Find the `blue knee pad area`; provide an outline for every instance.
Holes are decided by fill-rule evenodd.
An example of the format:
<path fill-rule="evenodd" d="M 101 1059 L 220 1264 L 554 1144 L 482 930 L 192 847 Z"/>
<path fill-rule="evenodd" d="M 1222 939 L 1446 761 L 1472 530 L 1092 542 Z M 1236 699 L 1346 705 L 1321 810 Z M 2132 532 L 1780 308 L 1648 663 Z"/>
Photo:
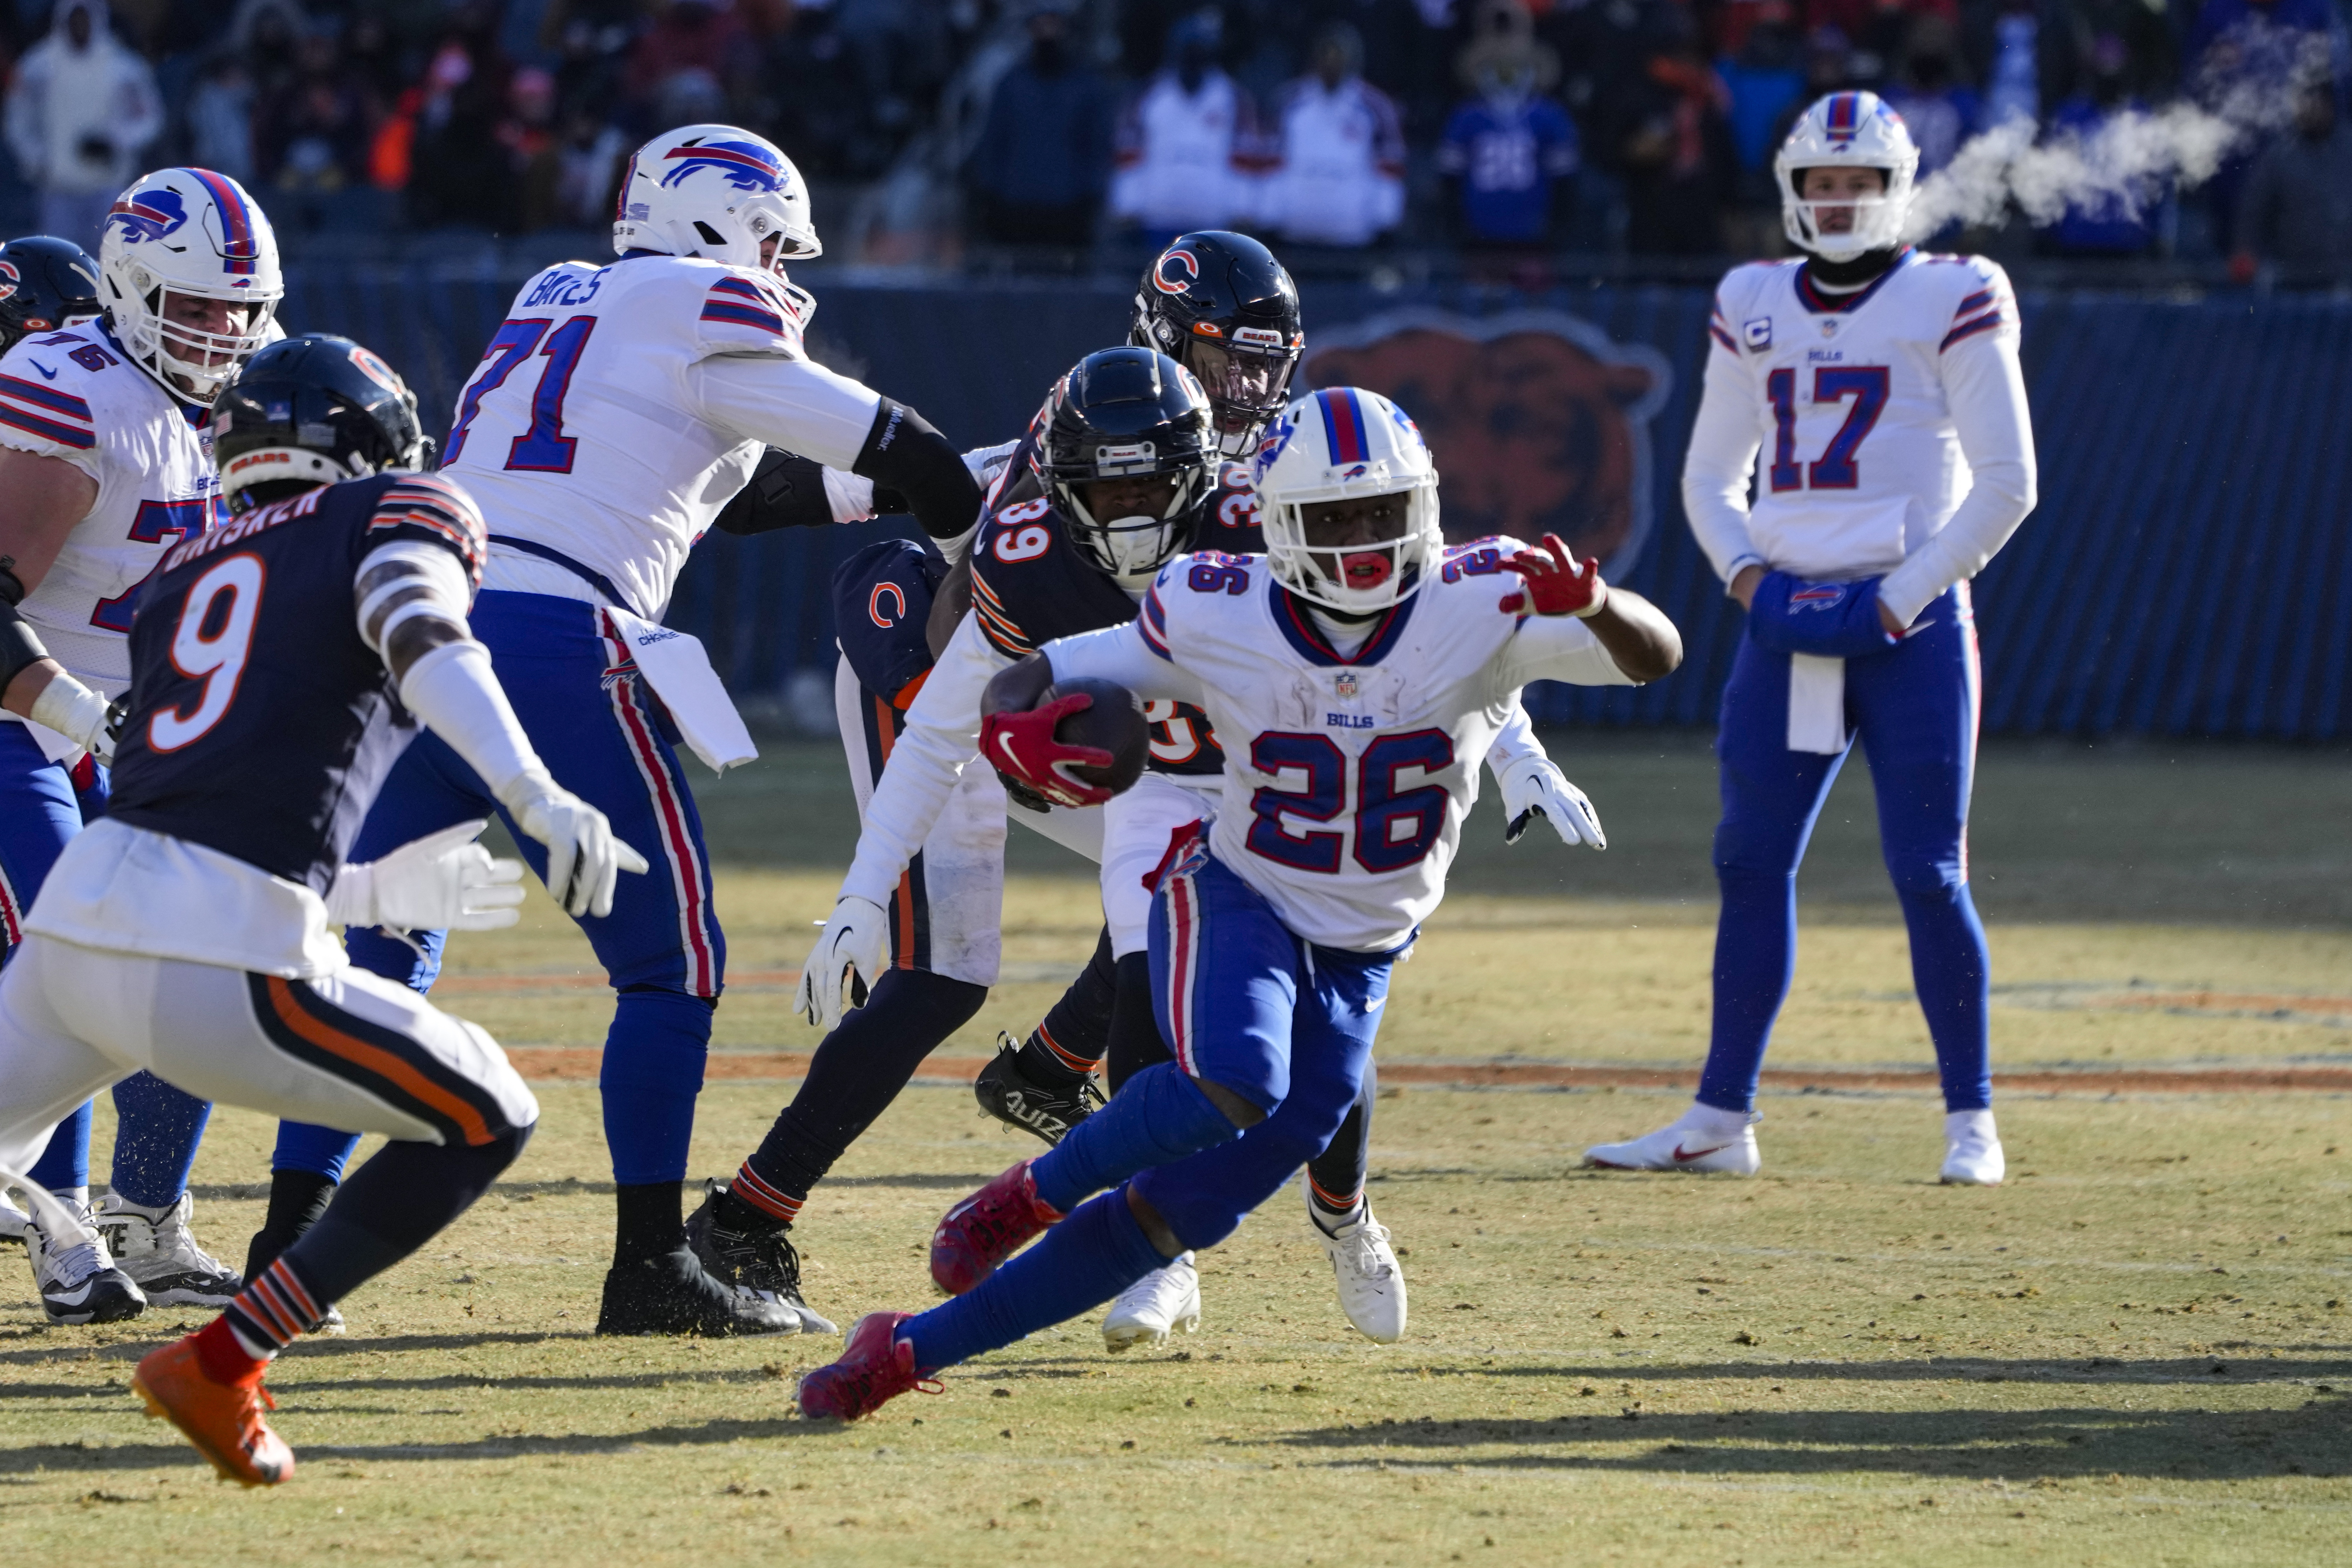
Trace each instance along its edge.
<path fill-rule="evenodd" d="M 617 1184 L 635 1184 L 683 1180 L 687 1171 L 696 1099 L 702 1084 L 715 1007 L 714 1001 L 674 990 L 647 987 L 620 991 L 604 1049 L 599 1080 L 606 1136 Z"/>
<path fill-rule="evenodd" d="M 952 1365 L 1072 1318 L 1105 1303 L 1166 1261 L 1152 1245 L 1130 1210 L 1124 1189 L 1099 1194 L 1047 1231 L 1039 1241 L 1009 1261 L 973 1290 L 911 1319 L 899 1331 L 913 1344 L 917 1367 L 927 1372 Z"/>
<path fill-rule="evenodd" d="M 1150 1167 L 1165 1164 L 1234 1139 L 1239 1130 L 1174 1063 L 1159 1063 L 1129 1077 L 1104 1109 L 1084 1121 L 1031 1166 L 1039 1199 L 1066 1215 L 1089 1196 Z"/>

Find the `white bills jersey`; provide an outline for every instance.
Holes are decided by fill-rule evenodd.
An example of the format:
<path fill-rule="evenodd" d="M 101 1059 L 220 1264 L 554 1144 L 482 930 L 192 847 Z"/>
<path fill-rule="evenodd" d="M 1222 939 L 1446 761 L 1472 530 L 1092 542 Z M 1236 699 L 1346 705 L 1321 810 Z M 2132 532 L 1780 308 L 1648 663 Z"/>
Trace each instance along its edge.
<path fill-rule="evenodd" d="M 19 605 L 53 658 L 83 683 L 113 699 L 127 690 L 131 674 L 128 637 L 141 588 L 173 545 L 220 521 L 219 487 L 208 416 L 171 395 L 127 356 L 103 327 L 96 323 L 21 339 L 0 361 L 0 445 L 71 462 L 98 483 L 97 499 L 41 581 Z M 77 750 L 70 742 L 34 725 L 53 759 Z"/>
<path fill-rule="evenodd" d="M 603 266 L 571 261 L 544 269 L 523 287 L 462 393 L 441 461 L 479 502 L 494 545 L 484 587 L 548 591 L 548 585 L 602 582 L 625 608 L 658 621 L 690 549 L 750 479 L 763 444 L 783 447 L 845 470 L 855 462 L 876 418 L 876 394 L 807 360 L 801 341 L 814 301 L 773 274 L 697 258 L 636 254 Z"/>
<path fill-rule="evenodd" d="M 1746 520 L 1749 549 L 1769 567 L 1806 579 L 1849 580 L 1892 571 L 1946 525 L 1972 487 L 1947 372 L 1955 353 L 1979 354 L 1990 347 L 2013 363 L 2019 331 L 2017 305 L 2003 269 L 1982 258 L 1905 252 L 1875 282 L 1850 295 L 1827 295 L 1813 285 L 1801 258 L 1734 268 L 1719 286 L 1710 328 L 1708 388 L 1736 379 L 1748 416 L 1738 435 L 1752 444 L 1754 498 Z"/>
<path fill-rule="evenodd" d="M 1500 563 L 1522 545 L 1501 538 L 1448 551 L 1437 574 L 1379 621 L 1360 647 L 1341 655 L 1307 605 L 1279 586 L 1262 556 L 1206 553 L 1182 557 L 1163 569 L 1135 623 L 1050 643 L 1043 649 L 1058 678 L 1095 675 L 1121 682 L 1140 696 L 1194 702 L 1205 710 L 1226 752 L 1222 800 L 1210 833 L 1213 854 L 1266 899 L 1292 932 L 1319 945 L 1364 953 L 1399 950 L 1440 902 L 1464 818 L 1476 798 L 1478 771 L 1529 679 L 1553 679 L 1591 685 L 1633 684 L 1587 626 L 1574 617 L 1519 616 L 1499 607 L 1522 584 Z"/>

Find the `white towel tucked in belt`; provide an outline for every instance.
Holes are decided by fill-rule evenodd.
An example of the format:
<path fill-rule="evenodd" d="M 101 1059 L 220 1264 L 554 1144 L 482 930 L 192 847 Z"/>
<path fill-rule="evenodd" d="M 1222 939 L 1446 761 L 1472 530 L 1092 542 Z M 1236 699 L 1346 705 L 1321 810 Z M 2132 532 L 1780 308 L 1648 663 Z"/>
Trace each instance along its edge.
<path fill-rule="evenodd" d="M 1786 746 L 1791 751 L 1836 755 L 1845 751 L 1849 738 L 1845 722 L 1843 658 L 1801 654 L 1791 654 Z"/>
<path fill-rule="evenodd" d="M 669 710 L 690 750 L 717 773 L 756 759 L 758 752 L 748 731 L 710 664 L 702 644 L 695 637 L 655 625 L 617 607 L 606 606 L 604 612 L 628 647 L 639 669 Z"/>

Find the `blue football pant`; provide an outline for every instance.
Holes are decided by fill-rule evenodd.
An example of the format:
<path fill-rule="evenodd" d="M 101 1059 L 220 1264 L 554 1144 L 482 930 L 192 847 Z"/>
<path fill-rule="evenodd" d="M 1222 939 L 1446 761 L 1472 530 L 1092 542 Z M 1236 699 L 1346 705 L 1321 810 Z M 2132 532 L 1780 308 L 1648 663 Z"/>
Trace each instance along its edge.
<path fill-rule="evenodd" d="M 683 1180 L 715 1005 L 723 984 L 725 944 L 715 913 L 701 825 L 661 708 L 601 611 L 584 603 L 546 595 L 485 591 L 478 598 L 471 628 L 490 651 L 499 680 L 535 750 L 559 783 L 606 814 L 616 835 L 649 859 L 649 873 L 621 875 L 611 915 L 578 921 L 617 994 L 600 1076 L 606 1133 L 616 1183 L 638 1184 Z M 455 823 L 504 813 L 471 768 L 437 737 L 421 733 L 394 766 L 351 854 L 362 862 Z M 373 928 L 346 934 L 352 959 L 373 973 L 426 991 L 439 972 L 444 932 L 412 932 L 417 946 Z M 533 871 L 545 875 L 545 849 L 506 821 Z"/>
<path fill-rule="evenodd" d="M 21 939 L 21 921 L 66 844 L 87 823 L 104 815 L 109 796 L 108 772 L 86 753 L 72 770 L 46 757 L 26 725 L 0 722 L 0 937 L 10 953 Z M 119 1127 L 110 1183 L 120 1195 L 145 1206 L 168 1206 L 183 1193 L 209 1115 L 209 1104 L 142 1070 L 113 1086 Z M 88 1187 L 92 1107 L 87 1100 L 60 1121 L 26 1175 L 47 1190 L 63 1193 Z"/>
<path fill-rule="evenodd" d="M 1906 916 L 1916 989 L 1934 1043 L 1948 1110 L 1984 1109 L 1990 1105 L 1988 945 L 1969 890 L 1966 832 L 1979 721 L 1981 670 L 1967 585 L 1961 584 L 1932 602 L 1904 642 L 1884 653 L 1844 662 L 1846 726 L 1868 752 L 1885 860 Z M 1793 975 L 1796 938 L 1795 877 L 1811 830 L 1844 757 L 1788 749 L 1790 660 L 1743 637 L 1724 696 L 1717 740 L 1723 812 L 1713 852 L 1722 899 L 1715 960 L 1711 1045 L 1696 1099 L 1708 1106 L 1734 1111 L 1751 1109 L 1770 1032 Z"/>

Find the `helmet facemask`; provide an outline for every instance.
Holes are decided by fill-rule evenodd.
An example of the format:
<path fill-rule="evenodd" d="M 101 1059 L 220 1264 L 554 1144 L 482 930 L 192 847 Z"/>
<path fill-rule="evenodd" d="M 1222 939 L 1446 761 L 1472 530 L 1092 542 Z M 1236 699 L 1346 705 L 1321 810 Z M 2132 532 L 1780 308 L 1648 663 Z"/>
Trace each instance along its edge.
<path fill-rule="evenodd" d="M 1149 440 L 1126 442 L 1108 440 L 1092 446 L 1090 472 L 1057 468 L 1046 479 L 1052 500 L 1067 524 L 1072 542 L 1083 556 L 1129 592 L 1140 593 L 1167 562 L 1192 548 L 1210 481 L 1208 466 L 1199 457 L 1171 453 L 1163 459 Z M 1101 518 L 1097 504 L 1119 514 Z"/>
<path fill-rule="evenodd" d="M 1227 459 L 1242 459 L 1254 452 L 1265 427 L 1290 401 L 1289 386 L 1300 353 L 1296 344 L 1287 343 L 1274 328 L 1236 328 L 1229 339 L 1195 331 L 1182 344 L 1182 361 L 1201 381 L 1211 403 L 1213 430 L 1219 453 Z"/>
<path fill-rule="evenodd" d="M 1816 165 L 1778 172 L 1783 193 L 1784 227 L 1792 244 L 1828 261 L 1842 261 L 1875 250 L 1889 249 L 1899 244 L 1910 204 L 1911 184 L 1906 171 L 1883 165 L 1864 164 Z M 1879 174 L 1885 183 L 1880 195 L 1808 197 L 1802 194 L 1806 177 L 1812 168 L 1866 170 Z"/>
<path fill-rule="evenodd" d="M 1271 569 L 1289 591 L 1323 607 L 1346 615 L 1372 615 L 1396 605 L 1415 591 L 1442 547 L 1434 473 L 1410 477 L 1401 489 L 1389 475 L 1328 487 L 1329 492 L 1287 496 L 1261 512 Z"/>
<path fill-rule="evenodd" d="M 127 352 L 186 401 L 209 407 L 243 363 L 267 344 L 277 294 L 256 291 L 205 290 L 168 282 L 134 261 L 104 278 L 114 330 Z M 247 311 L 242 331 L 223 332 L 170 319 L 168 306 L 187 299 L 215 301 Z"/>

